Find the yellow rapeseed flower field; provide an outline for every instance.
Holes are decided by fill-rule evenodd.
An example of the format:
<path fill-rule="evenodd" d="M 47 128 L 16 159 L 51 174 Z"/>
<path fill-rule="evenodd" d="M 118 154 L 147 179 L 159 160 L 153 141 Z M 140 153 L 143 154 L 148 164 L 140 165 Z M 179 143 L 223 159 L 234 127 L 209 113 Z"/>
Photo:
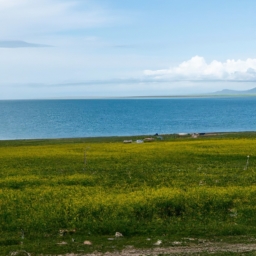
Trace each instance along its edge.
<path fill-rule="evenodd" d="M 255 160 L 256 144 L 256 135 L 230 135 L 193 139 L 189 137 L 182 138 L 170 136 L 161 141 L 140 144 L 136 143 L 124 144 L 121 139 L 97 139 L 18 141 L 0 141 L 0 231 L 3 236 L 11 237 L 13 241 L 19 241 L 19 235 L 22 230 L 27 238 L 31 240 L 58 234 L 60 229 L 76 230 L 78 234 L 91 234 L 95 236 L 114 234 L 117 230 L 126 236 L 134 236 L 171 233 L 178 236 L 184 236 L 256 234 L 256 216 L 255 212 L 256 190 Z M 9 239 L 3 239 L 2 244 L 8 244 Z"/>

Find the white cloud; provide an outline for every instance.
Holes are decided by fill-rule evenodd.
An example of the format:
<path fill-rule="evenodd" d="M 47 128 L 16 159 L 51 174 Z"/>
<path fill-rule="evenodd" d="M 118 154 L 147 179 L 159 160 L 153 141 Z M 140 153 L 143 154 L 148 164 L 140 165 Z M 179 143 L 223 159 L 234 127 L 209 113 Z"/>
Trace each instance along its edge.
<path fill-rule="evenodd" d="M 111 16 L 108 11 L 102 7 L 93 3 L 93 1 L 86 0 L 82 1 L 76 0 L 57 0 L 53 1 L 49 0 L 11 0 L 13 1 L 0 0 L 0 23 L 1 39 L 23 39 L 28 36 L 35 35 L 49 34 L 58 32 L 62 33 L 66 31 L 83 29 L 97 26 L 107 24 L 113 21 L 113 13 Z"/>
<path fill-rule="evenodd" d="M 176 67 L 170 67 L 169 69 L 155 70 L 145 70 L 144 75 L 159 79 L 184 80 L 216 80 L 233 81 L 256 80 L 256 59 L 238 60 L 228 60 L 225 62 L 221 62 L 214 60 L 208 64 L 203 57 L 195 56 L 187 61 L 182 62 L 181 64 Z"/>

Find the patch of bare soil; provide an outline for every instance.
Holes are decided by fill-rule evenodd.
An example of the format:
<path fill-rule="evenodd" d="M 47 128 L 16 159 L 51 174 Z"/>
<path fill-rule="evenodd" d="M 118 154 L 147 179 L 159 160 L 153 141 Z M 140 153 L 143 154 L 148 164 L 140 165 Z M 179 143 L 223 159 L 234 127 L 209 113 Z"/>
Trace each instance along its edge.
<path fill-rule="evenodd" d="M 236 244 L 220 243 L 212 243 L 208 242 L 210 243 L 206 243 L 199 245 L 184 246 L 164 247 L 158 247 L 150 249 L 136 249 L 131 246 L 121 251 L 101 253 L 97 252 L 88 254 L 67 254 L 64 256 L 131 256 L 129 255 L 136 256 L 142 256 L 173 255 L 189 255 L 197 253 L 211 253 L 213 254 L 219 252 L 225 252 L 242 253 L 256 251 L 256 244 L 244 244 L 240 243 Z"/>

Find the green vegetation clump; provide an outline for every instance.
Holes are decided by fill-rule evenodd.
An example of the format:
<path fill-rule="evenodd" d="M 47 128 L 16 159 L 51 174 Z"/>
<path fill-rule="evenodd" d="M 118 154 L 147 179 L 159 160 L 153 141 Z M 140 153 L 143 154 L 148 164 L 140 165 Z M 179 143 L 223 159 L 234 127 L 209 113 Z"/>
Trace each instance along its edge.
<path fill-rule="evenodd" d="M 128 239 L 154 237 L 167 237 L 174 240 L 181 239 L 185 237 L 206 238 L 248 235 L 252 236 L 256 235 L 256 161 L 254 155 L 256 151 L 256 136 L 253 132 L 243 134 L 222 134 L 215 136 L 193 138 L 189 137 L 165 136 L 163 140 L 146 143 L 123 144 L 123 138 L 80 139 L 19 141 L 0 141 L 0 248 L 4 255 L 16 250 L 28 250 L 35 253 L 79 252 L 83 240 L 92 240 L 101 245 L 93 250 L 102 250 L 109 249 L 105 244 L 108 237 L 114 237 L 115 232 L 120 232 Z M 74 241 L 67 246 L 55 246 L 63 240 Z M 122 246 L 123 240 L 118 240 L 118 244 Z M 87 248 L 82 247 L 82 251 L 93 249 Z M 65 230 L 65 236 L 60 232 Z M 148 246 L 146 241 L 142 246 Z"/>

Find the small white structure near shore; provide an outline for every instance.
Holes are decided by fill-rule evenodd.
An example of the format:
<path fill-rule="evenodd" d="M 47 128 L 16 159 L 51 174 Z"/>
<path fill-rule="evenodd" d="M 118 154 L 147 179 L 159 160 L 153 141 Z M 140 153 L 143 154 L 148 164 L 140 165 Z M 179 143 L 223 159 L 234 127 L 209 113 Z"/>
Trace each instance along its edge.
<path fill-rule="evenodd" d="M 178 133 L 179 136 L 187 136 L 189 134 L 187 133 Z"/>
<path fill-rule="evenodd" d="M 130 140 L 124 140 L 123 143 L 128 144 L 128 143 L 132 143 L 134 141 Z"/>
<path fill-rule="evenodd" d="M 148 138 L 144 138 L 144 142 L 152 142 L 156 139 L 150 137 Z"/>

